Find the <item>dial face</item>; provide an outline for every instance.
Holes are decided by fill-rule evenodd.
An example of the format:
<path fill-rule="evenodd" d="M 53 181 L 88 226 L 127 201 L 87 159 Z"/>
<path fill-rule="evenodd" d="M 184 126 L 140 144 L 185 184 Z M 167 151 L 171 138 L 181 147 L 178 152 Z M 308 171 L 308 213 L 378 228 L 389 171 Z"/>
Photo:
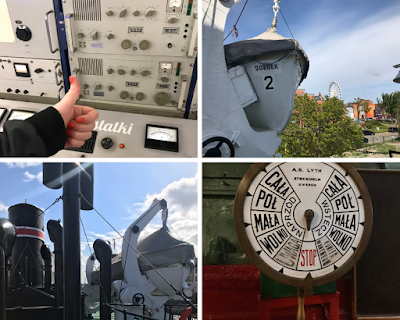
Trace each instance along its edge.
<path fill-rule="evenodd" d="M 7 120 L 24 120 L 34 115 L 35 113 L 36 112 L 30 111 L 16 110 L 12 110 Z"/>
<path fill-rule="evenodd" d="M 181 7 L 182 3 L 182 0 L 169 0 L 169 6 L 171 7 L 173 7 L 178 8 L 176 7 Z"/>
<path fill-rule="evenodd" d="M 164 62 L 160 63 L 160 68 L 166 70 L 171 70 L 172 68 L 172 63 L 169 63 Z"/>
<path fill-rule="evenodd" d="M 300 286 L 310 273 L 315 285 L 325 284 L 349 270 L 365 248 L 369 238 L 372 224 L 372 209 L 368 193 L 362 180 L 351 166 L 328 163 L 274 163 L 267 166 L 254 165 L 246 175 L 253 169 L 250 180 L 245 176 L 239 186 L 235 201 L 235 223 L 239 239 L 246 254 L 264 273 L 283 283 Z M 350 167 L 352 174 L 345 170 Z"/>
<path fill-rule="evenodd" d="M 149 126 L 147 132 L 147 139 L 151 139 L 156 140 L 171 142 L 177 142 L 177 131 L 176 129 L 168 128 L 161 128 L 157 127 Z"/>

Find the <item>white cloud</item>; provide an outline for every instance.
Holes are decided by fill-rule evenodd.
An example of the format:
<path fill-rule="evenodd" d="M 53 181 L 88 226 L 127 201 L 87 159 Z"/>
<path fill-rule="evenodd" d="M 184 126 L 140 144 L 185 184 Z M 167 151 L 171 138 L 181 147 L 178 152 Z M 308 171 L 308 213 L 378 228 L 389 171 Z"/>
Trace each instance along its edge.
<path fill-rule="evenodd" d="M 197 191 L 198 177 L 198 173 L 194 177 L 188 178 L 183 178 L 168 185 L 160 193 L 147 195 L 143 203 L 137 204 L 139 203 L 134 204 L 128 208 L 126 208 L 129 213 L 135 213 L 128 218 L 131 219 L 136 219 L 140 213 L 141 214 L 149 208 L 155 198 L 160 199 L 166 199 L 168 207 L 168 226 L 173 236 L 188 242 L 194 245 L 197 255 L 198 215 Z M 160 222 L 156 223 L 152 222 L 143 231 L 140 238 L 143 238 L 157 230 L 161 227 Z"/>
<path fill-rule="evenodd" d="M 9 207 L 5 205 L 4 204 L 1 200 L 0 202 L 0 217 L 8 218 L 8 209 Z"/>
<path fill-rule="evenodd" d="M 22 181 L 26 182 L 30 182 L 36 180 L 40 183 L 44 182 L 43 181 L 43 172 L 41 172 L 36 175 L 32 174 L 27 171 L 24 172 L 25 179 Z"/>
<path fill-rule="evenodd" d="M 39 162 L 7 162 L 6 164 L 8 168 L 22 168 L 33 167 L 43 164 Z"/>
<path fill-rule="evenodd" d="M 392 81 L 397 72 L 392 66 L 399 63 L 398 53 L 400 49 L 400 41 L 395 40 L 395 30 L 400 30 L 400 13 L 394 16 L 393 13 L 399 10 L 391 10 L 382 12 L 371 17 L 365 18 L 358 16 L 356 12 L 347 13 L 340 25 L 334 26 L 332 21 L 333 17 L 324 16 L 325 22 L 308 20 L 307 28 L 296 32 L 301 36 L 298 40 L 305 50 L 310 60 L 310 68 L 307 79 L 300 85 L 309 93 L 317 93 L 327 94 L 330 82 L 336 81 L 340 84 L 344 101 L 348 102 L 358 97 L 370 99 L 376 102 L 376 98 L 380 96 L 382 92 L 392 92 L 400 88 Z M 345 26 L 355 20 L 357 24 L 350 29 Z M 313 30 L 312 34 L 308 30 Z"/>

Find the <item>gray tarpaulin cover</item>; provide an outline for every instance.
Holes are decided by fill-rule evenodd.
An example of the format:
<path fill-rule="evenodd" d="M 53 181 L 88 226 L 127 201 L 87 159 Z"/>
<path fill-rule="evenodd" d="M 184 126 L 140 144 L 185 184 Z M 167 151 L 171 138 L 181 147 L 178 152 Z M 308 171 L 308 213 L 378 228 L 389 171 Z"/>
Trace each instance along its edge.
<path fill-rule="evenodd" d="M 137 246 L 138 251 L 156 268 L 164 267 L 175 263 L 190 264 L 191 260 L 195 260 L 194 246 L 188 243 L 177 239 L 172 236 L 167 227 L 162 227 L 162 228 L 140 241 Z M 123 280 L 123 271 L 122 258 L 121 253 L 112 258 L 112 281 L 119 280 Z M 153 269 L 138 255 L 139 265 L 139 269 L 142 271 Z M 92 280 L 92 285 L 99 284 L 99 270 L 93 271 Z"/>
<path fill-rule="evenodd" d="M 296 40 L 285 38 L 274 32 L 267 31 L 262 34 L 254 38 L 229 44 L 224 46 L 225 54 L 225 58 L 228 68 L 232 67 L 252 61 L 254 57 L 274 52 L 296 50 L 300 53 L 303 73 L 300 83 L 307 77 L 309 66 L 309 60 L 304 50 Z"/>

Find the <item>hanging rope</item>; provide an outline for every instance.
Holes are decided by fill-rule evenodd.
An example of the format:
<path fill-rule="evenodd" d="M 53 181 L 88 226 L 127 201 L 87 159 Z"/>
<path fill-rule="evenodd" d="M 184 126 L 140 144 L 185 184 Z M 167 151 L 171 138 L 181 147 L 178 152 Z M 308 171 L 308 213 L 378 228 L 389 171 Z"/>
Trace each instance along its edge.
<path fill-rule="evenodd" d="M 238 37 L 238 32 L 237 27 L 236 27 L 245 8 L 247 4 L 248 0 L 246 0 L 246 1 L 237 20 L 235 24 L 234 23 L 233 28 L 230 32 L 224 39 L 223 41 L 225 41 L 234 30 L 235 32 L 235 36 Z"/>
<path fill-rule="evenodd" d="M 289 31 L 292 36 L 293 40 L 295 40 L 293 35 L 288 25 L 288 23 L 287 23 L 282 11 L 282 9 L 280 9 L 280 12 L 286 24 Z"/>

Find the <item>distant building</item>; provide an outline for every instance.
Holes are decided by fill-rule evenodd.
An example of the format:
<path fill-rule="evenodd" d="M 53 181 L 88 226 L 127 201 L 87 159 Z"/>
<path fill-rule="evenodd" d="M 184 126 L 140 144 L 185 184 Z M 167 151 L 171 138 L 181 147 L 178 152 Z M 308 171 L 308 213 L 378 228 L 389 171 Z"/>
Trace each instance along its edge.
<path fill-rule="evenodd" d="M 321 105 L 322 105 L 325 100 L 321 93 L 318 94 L 320 95 L 315 96 L 315 94 L 311 94 L 307 93 L 309 99 L 314 100 Z M 295 95 L 304 95 L 306 94 L 305 89 L 298 89 L 297 91 L 296 89 Z"/>
<path fill-rule="evenodd" d="M 369 110 L 367 113 L 365 112 L 363 107 L 361 105 L 360 110 L 360 119 L 373 118 L 374 118 L 375 114 L 374 113 L 375 109 L 375 105 L 372 101 L 368 100 L 362 100 L 361 102 L 367 101 L 369 104 Z M 353 103 L 354 111 L 354 118 L 357 119 L 358 119 L 357 109 Z"/>

